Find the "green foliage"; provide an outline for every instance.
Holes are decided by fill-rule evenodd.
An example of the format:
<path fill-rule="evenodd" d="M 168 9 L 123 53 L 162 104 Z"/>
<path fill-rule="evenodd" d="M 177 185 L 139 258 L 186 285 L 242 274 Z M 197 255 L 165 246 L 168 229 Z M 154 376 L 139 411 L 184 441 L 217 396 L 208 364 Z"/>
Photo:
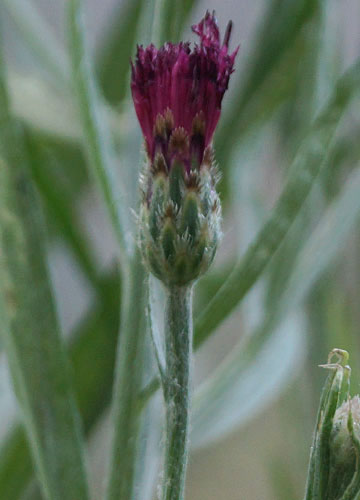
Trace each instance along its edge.
<path fill-rule="evenodd" d="M 1 255 L 0 270 L 0 304 L 1 332 L 16 394 L 23 414 L 24 424 L 44 496 L 49 499 L 59 499 L 65 497 L 74 497 L 80 500 L 88 498 L 82 443 L 81 427 L 72 391 L 68 362 L 58 328 L 46 264 L 44 233 L 36 195 L 26 162 L 26 153 L 21 132 L 11 118 L 7 98 L 5 76 L 0 68 L 0 94 L 2 130 L 0 148 L 0 186 L 0 251 Z"/>
<path fill-rule="evenodd" d="M 74 0 L 69 3 L 69 42 L 74 83 L 78 97 L 80 117 L 82 121 L 85 138 L 85 146 L 89 161 L 93 168 L 96 181 L 109 209 L 111 221 L 123 251 L 127 244 L 127 233 L 128 229 L 125 220 L 126 209 L 122 206 L 125 200 L 119 201 L 124 187 L 119 183 L 115 170 L 116 160 L 111 137 L 107 122 L 106 111 L 97 90 L 97 86 L 93 76 L 90 62 L 88 57 L 84 33 L 84 27 L 82 21 L 83 13 L 80 0 Z"/>
<path fill-rule="evenodd" d="M 110 25 L 98 50 L 97 65 L 98 79 L 105 97 L 112 104 L 119 104 L 124 98 L 127 92 L 128 78 L 125 76 L 129 74 L 129 60 L 132 55 L 136 41 L 137 28 L 142 10 L 144 0 L 126 0 L 125 4 L 117 8 L 117 12 L 111 14 Z"/>
<path fill-rule="evenodd" d="M 0 8 L 35 61 L 32 77 L 23 77 L 8 60 L 7 77 L 0 75 L 0 145 L 1 334 L 23 415 L 9 430 L 0 447 L 0 498 L 11 500 L 49 498 L 87 498 L 80 420 L 88 439 L 113 401 L 111 430 L 113 442 L 108 498 L 144 499 L 155 483 L 158 462 L 151 468 L 143 452 L 161 427 L 158 399 L 152 399 L 160 384 L 150 348 L 146 347 L 144 311 L 148 309 L 160 367 L 163 362 L 163 331 L 159 317 L 158 284 L 151 284 L 149 297 L 144 297 L 144 279 L 138 257 L 134 258 L 135 223 L 129 210 L 139 203 L 133 196 L 133 180 L 138 172 L 140 143 L 128 91 L 129 63 L 136 43 L 148 43 L 151 29 L 154 43 L 181 39 L 182 31 L 195 21 L 190 15 L 197 1 L 127 1 L 111 10 L 95 51 L 96 57 L 93 64 L 85 40 L 80 0 L 68 1 L 68 49 L 60 43 L 40 11 L 30 2 L 6 0 Z M 359 62 L 339 77 L 336 58 L 327 45 L 339 47 L 326 15 L 329 2 L 272 0 L 263 12 L 251 48 L 244 41 L 240 53 L 249 54 L 244 70 L 235 74 L 216 137 L 216 155 L 222 175 L 221 196 L 224 201 L 225 243 L 236 227 L 240 234 L 239 241 L 253 241 L 243 252 L 224 253 L 195 288 L 195 347 L 229 343 L 221 365 L 208 367 L 210 375 L 194 390 L 192 448 L 204 447 L 264 413 L 293 378 L 306 371 L 309 386 L 317 388 L 318 374 L 308 367 L 320 362 L 331 346 L 352 343 L 352 358 L 360 360 L 357 338 L 360 242 L 356 230 L 360 209 L 359 150 L 355 95 L 360 83 Z M 65 347 L 56 321 L 56 303 L 46 267 L 47 240 L 65 245 L 93 297 L 69 337 Z M 119 268 L 105 269 L 96 257 L 96 246 L 86 232 L 79 208 L 81 197 L 89 189 L 97 189 L 118 245 Z M 246 216 L 255 222 L 249 230 L 238 210 L 235 175 L 241 169 L 246 172 L 251 190 L 246 187 Z M 278 138 L 277 158 L 263 167 L 255 137 Z M 275 474 L 284 498 L 302 494 L 289 480 L 281 485 Z M 280 193 L 272 209 L 268 211 L 270 190 Z M 228 323 L 238 328 L 236 339 L 225 330 Z M 119 497 L 119 469 L 127 476 Z M 244 151 L 253 158 L 250 166 L 242 161 Z M 329 66 L 337 68 L 330 76 L 323 69 Z M 240 320 L 231 323 L 241 304 Z M 315 388 L 309 399 L 318 400 Z M 6 86 L 12 101 L 9 109 Z M 141 440 L 134 439 L 141 427 Z M 278 411 L 288 414 L 284 404 Z M 306 456 L 301 461 L 304 475 Z M 353 111 L 350 127 L 348 110 Z M 72 366 L 68 370 L 67 352 Z"/>
<path fill-rule="evenodd" d="M 288 181 L 273 211 L 254 242 L 238 265 L 234 269 L 225 283 L 202 313 L 196 324 L 196 343 L 201 343 L 234 308 L 256 281 L 282 242 L 299 212 L 326 158 L 329 146 L 334 135 L 339 121 L 351 97 L 358 87 L 360 80 L 360 66 L 356 65 L 340 79 L 328 104 L 320 114 L 303 143 L 291 166 Z"/>

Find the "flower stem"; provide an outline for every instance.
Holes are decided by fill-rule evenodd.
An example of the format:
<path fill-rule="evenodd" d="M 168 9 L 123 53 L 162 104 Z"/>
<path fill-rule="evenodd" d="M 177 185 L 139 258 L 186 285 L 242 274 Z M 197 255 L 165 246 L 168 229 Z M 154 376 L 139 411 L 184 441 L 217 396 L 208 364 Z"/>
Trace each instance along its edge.
<path fill-rule="evenodd" d="M 172 286 L 167 289 L 167 296 L 165 314 L 166 371 L 164 394 L 166 406 L 166 428 L 165 459 L 162 500 L 182 500 L 184 496 L 184 490 L 188 451 L 191 368 L 192 338 L 193 329 L 192 322 L 192 286 L 182 287 Z"/>

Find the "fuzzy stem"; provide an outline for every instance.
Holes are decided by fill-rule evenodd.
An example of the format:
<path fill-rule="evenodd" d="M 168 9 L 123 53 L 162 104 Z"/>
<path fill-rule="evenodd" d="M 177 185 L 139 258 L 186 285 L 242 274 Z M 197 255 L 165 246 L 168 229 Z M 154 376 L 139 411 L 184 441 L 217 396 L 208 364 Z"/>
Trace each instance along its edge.
<path fill-rule="evenodd" d="M 166 406 L 166 428 L 165 461 L 162 496 L 162 500 L 183 500 L 184 492 L 188 450 L 191 368 L 192 336 L 193 329 L 192 322 L 192 286 L 182 287 L 172 286 L 167 289 L 167 296 L 165 314 L 166 369 L 166 374 L 164 388 L 164 394 Z"/>

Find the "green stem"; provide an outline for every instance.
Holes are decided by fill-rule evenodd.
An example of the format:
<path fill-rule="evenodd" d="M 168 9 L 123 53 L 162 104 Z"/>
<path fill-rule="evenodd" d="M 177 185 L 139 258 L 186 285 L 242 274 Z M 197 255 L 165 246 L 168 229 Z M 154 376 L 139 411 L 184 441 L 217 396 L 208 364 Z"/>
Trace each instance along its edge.
<path fill-rule="evenodd" d="M 141 343 L 144 338 L 142 333 L 144 301 L 144 270 L 137 252 L 135 257 L 130 261 L 123 276 L 124 286 L 121 333 L 118 344 L 118 348 L 113 398 L 113 435 L 111 441 L 112 445 L 109 476 L 106 499 L 111 500 L 131 500 L 134 496 L 134 480 L 135 462 L 139 421 L 138 400 L 139 387 L 142 379 L 142 362 L 140 358 L 143 351 Z"/>
<path fill-rule="evenodd" d="M 164 389 L 164 394 L 166 406 L 166 428 L 165 461 L 162 496 L 162 500 L 182 500 L 184 496 L 184 490 L 188 452 L 191 369 L 192 335 L 193 330 L 192 321 L 192 287 L 179 287 L 173 286 L 168 288 L 165 315 L 166 370 Z"/>

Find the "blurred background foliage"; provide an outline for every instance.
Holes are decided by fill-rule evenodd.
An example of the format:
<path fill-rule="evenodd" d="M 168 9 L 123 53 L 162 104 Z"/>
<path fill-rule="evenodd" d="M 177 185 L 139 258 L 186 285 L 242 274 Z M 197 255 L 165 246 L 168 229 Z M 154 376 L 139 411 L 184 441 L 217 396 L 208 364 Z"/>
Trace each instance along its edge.
<path fill-rule="evenodd" d="M 224 209 L 224 237 L 215 266 L 197 285 L 195 311 L 196 382 L 192 430 L 192 450 L 188 479 L 188 500 L 206 498 L 290 500 L 302 498 L 313 423 L 324 376 L 317 367 L 334 346 L 350 351 L 353 371 L 353 393 L 359 392 L 360 374 L 360 221 L 360 108 L 359 104 L 360 4 L 355 0 L 226 0 L 168 2 L 160 40 L 190 38 L 190 27 L 208 9 L 215 9 L 222 29 L 230 17 L 234 22 L 233 44 L 242 44 L 215 141 L 217 159 L 222 173 L 221 192 Z M 48 260 L 61 329 L 68 345 L 73 380 L 88 442 L 93 496 L 99 499 L 104 475 L 104 458 L 108 445 L 108 418 L 119 321 L 121 286 L 117 264 L 118 247 L 104 204 L 88 168 L 89 130 L 83 128 L 87 102 L 78 104 L 71 75 L 64 2 L 33 0 L 3 0 L 0 8 L 7 83 L 13 120 L 24 128 L 24 156 L 41 199 L 42 209 L 46 219 Z M 129 96 L 129 62 L 137 43 L 149 43 L 155 6 L 151 0 L 87 0 L 84 5 L 87 36 L 97 88 L 100 116 L 108 128 L 116 156 L 117 178 L 123 189 L 122 202 L 127 212 L 136 208 L 138 171 L 142 161 L 140 133 Z M 7 364 L 3 351 L 0 355 L 0 499 L 41 499 L 9 380 Z M 158 412 L 145 403 L 158 387 L 150 367 L 142 397 L 147 416 L 142 437 L 146 453 L 139 467 L 139 491 L 146 491 L 140 499 L 150 498 L 157 478 L 160 448 Z M 147 351 L 148 366 L 154 365 L 150 347 Z"/>

